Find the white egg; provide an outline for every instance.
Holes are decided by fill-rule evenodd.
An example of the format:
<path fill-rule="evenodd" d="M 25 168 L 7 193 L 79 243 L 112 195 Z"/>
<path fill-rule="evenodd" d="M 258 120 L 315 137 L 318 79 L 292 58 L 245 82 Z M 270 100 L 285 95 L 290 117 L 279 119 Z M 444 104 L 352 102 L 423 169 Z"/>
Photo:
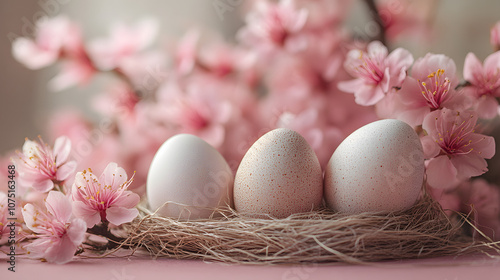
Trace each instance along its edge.
<path fill-rule="evenodd" d="M 190 219 L 209 218 L 215 208 L 232 204 L 233 176 L 232 172 L 226 161 L 219 152 L 199 137 L 187 134 L 179 134 L 168 139 L 159 149 L 155 155 L 149 169 L 147 180 L 147 196 L 150 207 L 153 211 L 161 207 L 158 212 L 161 216 L 184 219 Z"/>
<path fill-rule="evenodd" d="M 424 176 L 424 159 L 422 146 L 418 136 L 411 126 L 401 121 L 389 119 L 374 122 L 360 128 L 347 137 L 338 147 L 332 156 L 325 171 L 324 191 L 327 204 L 331 209 L 339 212 L 352 214 L 364 212 L 388 212 L 402 210 L 409 208 L 415 203 L 419 196 L 422 187 Z"/>
<path fill-rule="evenodd" d="M 272 216 L 276 218 L 284 218 L 294 213 L 308 212 L 315 209 L 321 204 L 323 191 L 323 180 L 321 168 L 315 153 L 304 138 L 297 132 L 284 128 L 280 128 L 269 132 L 257 140 L 249 149 L 242 160 L 236 174 L 234 190 L 234 199 L 236 211 L 250 215 L 260 217 Z"/>

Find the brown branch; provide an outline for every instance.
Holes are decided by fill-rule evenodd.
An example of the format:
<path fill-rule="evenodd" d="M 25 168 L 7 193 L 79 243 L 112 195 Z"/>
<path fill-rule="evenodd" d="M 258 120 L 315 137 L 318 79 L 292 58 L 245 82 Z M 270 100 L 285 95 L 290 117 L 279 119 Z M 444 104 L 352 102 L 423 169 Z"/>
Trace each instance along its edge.
<path fill-rule="evenodd" d="M 87 229 L 87 233 L 93 234 L 99 236 L 106 238 L 109 242 L 101 247 L 99 248 L 103 250 L 109 249 L 113 249 L 121 245 L 126 238 L 124 238 L 116 236 L 110 232 L 108 227 L 109 223 L 110 222 L 103 222 L 100 224 L 96 225 L 93 227 L 89 229 Z M 97 248 L 99 246 L 95 246 L 95 244 L 87 244 Z"/>
<path fill-rule="evenodd" d="M 365 3 L 368 7 L 373 18 L 373 19 L 377 24 L 379 28 L 379 32 L 376 37 L 372 38 L 379 41 L 385 45 L 387 46 L 387 44 L 385 28 L 384 24 L 381 18 L 374 0 L 364 0 Z"/>

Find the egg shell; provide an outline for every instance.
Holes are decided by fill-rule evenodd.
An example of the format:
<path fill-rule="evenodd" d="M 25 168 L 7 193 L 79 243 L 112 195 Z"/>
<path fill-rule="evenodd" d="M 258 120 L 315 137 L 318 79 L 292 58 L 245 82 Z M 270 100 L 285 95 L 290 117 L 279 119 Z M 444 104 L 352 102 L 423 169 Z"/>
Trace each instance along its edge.
<path fill-rule="evenodd" d="M 186 219 L 192 219 L 209 218 L 214 208 L 228 205 L 232 206 L 232 194 L 234 178 L 231 170 L 226 161 L 219 152 L 199 137 L 187 134 L 179 134 L 168 139 L 159 149 L 155 155 L 150 166 L 147 179 L 147 196 L 150 207 L 153 211 L 160 207 L 158 214 L 167 217 Z M 173 202 L 165 205 L 165 202 Z"/>
<path fill-rule="evenodd" d="M 365 212 L 388 212 L 408 209 L 415 203 L 419 196 L 422 187 L 424 176 L 424 162 L 423 149 L 418 136 L 411 126 L 401 121 L 392 119 L 387 119 L 374 122 L 364 126 L 355 131 L 341 143 L 333 154 L 325 170 L 325 201 L 330 208 L 339 212 L 353 214 Z"/>
<path fill-rule="evenodd" d="M 257 140 L 249 149 L 242 160 L 235 176 L 234 195 L 235 210 L 250 216 L 284 218 L 294 213 L 308 212 L 318 207 L 321 203 L 323 190 L 322 183 L 322 173 L 320 165 L 315 153 L 303 137 L 298 133 L 290 129 L 280 128 L 269 132 Z"/>

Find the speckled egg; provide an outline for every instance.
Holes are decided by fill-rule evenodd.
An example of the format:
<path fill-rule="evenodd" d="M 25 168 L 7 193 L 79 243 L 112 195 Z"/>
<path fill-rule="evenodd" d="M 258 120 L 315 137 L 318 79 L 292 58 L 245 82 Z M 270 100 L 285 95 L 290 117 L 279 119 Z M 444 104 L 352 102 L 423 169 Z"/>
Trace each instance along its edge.
<path fill-rule="evenodd" d="M 322 184 L 323 180 L 321 167 L 315 153 L 303 137 L 298 133 L 290 129 L 280 128 L 269 132 L 257 140 L 249 149 L 242 160 L 235 176 L 234 193 L 234 203 L 237 211 L 249 215 L 261 217 L 271 216 L 277 218 L 284 218 L 294 213 L 308 212 L 318 207 L 322 200 L 323 189 Z"/>
<path fill-rule="evenodd" d="M 199 137 L 187 134 L 178 134 L 168 139 L 159 149 L 155 155 L 150 166 L 147 179 L 147 195 L 150 208 L 154 211 L 158 209 L 158 214 L 162 216 L 184 219 L 192 219 L 209 218 L 213 213 L 214 208 L 226 206 L 232 206 L 233 173 L 226 161 L 218 151 Z"/>
<path fill-rule="evenodd" d="M 325 170 L 324 190 L 326 203 L 332 209 L 339 212 L 353 214 L 364 212 L 388 212 L 402 210 L 409 208 L 414 204 L 419 196 L 422 187 L 424 176 L 424 162 L 423 149 L 417 133 L 407 124 L 401 121 L 392 119 L 387 119 L 374 122 L 360 128 L 347 137 L 338 147 L 332 156 Z"/>

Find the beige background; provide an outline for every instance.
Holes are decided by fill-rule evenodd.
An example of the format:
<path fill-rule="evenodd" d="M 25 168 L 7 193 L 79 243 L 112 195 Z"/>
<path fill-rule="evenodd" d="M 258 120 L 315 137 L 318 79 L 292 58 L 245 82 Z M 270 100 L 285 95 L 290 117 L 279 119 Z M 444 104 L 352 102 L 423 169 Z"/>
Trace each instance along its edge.
<path fill-rule="evenodd" d="M 160 20 L 162 38 L 176 38 L 189 28 L 196 25 L 224 33 L 227 38 L 233 38 L 234 33 L 242 25 L 238 10 L 227 12 L 220 18 L 213 7 L 214 0 L 193 0 L 173 1 L 149 0 L 145 1 L 121 0 L 90 1 L 76 0 L 58 0 L 16 1 L 0 0 L 0 62 L 1 67 L 0 78 L 0 129 L 1 133 L 0 152 L 2 154 L 9 150 L 21 147 L 25 137 L 33 138 L 43 131 L 44 123 L 48 112 L 63 106 L 79 106 L 84 110 L 90 96 L 98 91 L 100 82 L 99 78 L 87 88 L 79 89 L 72 89 L 62 92 L 48 92 L 46 86 L 47 80 L 55 73 L 53 68 L 36 71 L 29 71 L 12 59 L 8 37 L 8 33 L 22 34 L 26 21 L 33 22 L 33 17 L 42 14 L 54 15 L 61 11 L 82 24 L 87 38 L 107 34 L 107 29 L 111 22 L 118 20 L 131 21 L 152 15 Z M 500 1 L 492 0 L 441 0 L 436 9 L 436 36 L 430 45 L 419 48 L 413 42 L 402 44 L 413 52 L 416 58 L 429 51 L 446 54 L 455 59 L 458 69 L 462 68 L 464 58 L 468 51 L 475 52 L 481 60 L 492 51 L 489 45 L 489 28 L 500 19 Z M 362 27 L 366 21 L 364 5 L 357 4 L 349 21 L 350 25 Z M 64 3 L 45 8 L 39 3 Z M 242 6 L 252 0 L 247 0 Z"/>

